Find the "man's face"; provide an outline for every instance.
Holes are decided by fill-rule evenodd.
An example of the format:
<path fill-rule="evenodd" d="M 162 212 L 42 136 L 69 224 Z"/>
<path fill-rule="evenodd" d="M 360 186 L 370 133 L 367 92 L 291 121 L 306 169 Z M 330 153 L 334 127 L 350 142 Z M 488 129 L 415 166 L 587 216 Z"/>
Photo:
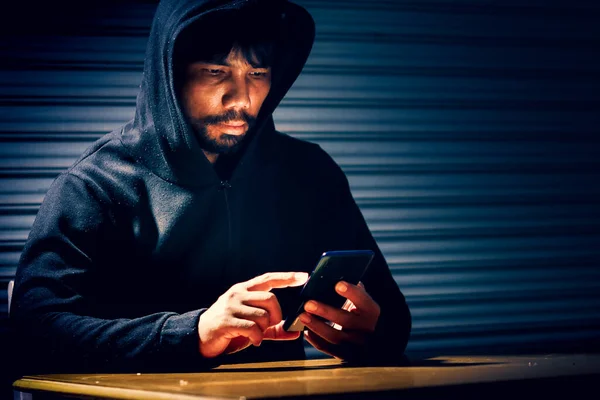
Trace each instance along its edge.
<path fill-rule="evenodd" d="M 248 131 L 253 125 L 261 107 L 270 89 L 271 81 L 271 68 L 255 64 L 251 65 L 241 52 L 234 47 L 223 63 L 203 62 L 194 62 L 186 67 L 186 77 L 180 93 L 183 110 L 196 132 L 202 148 L 208 153 L 217 154 L 223 154 L 231 152 L 238 148 Z"/>

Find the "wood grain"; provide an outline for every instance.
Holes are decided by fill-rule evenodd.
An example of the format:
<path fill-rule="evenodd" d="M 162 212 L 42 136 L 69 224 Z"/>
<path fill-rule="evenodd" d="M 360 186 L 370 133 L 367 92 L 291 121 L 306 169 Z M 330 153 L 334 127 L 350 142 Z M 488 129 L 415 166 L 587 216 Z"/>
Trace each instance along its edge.
<path fill-rule="evenodd" d="M 439 357 L 414 361 L 409 366 L 387 367 L 352 367 L 333 359 L 326 359 L 250 364 L 224 365 L 207 372 L 162 374 L 84 374 L 27 376 L 15 382 L 14 389 L 26 392 L 38 391 L 116 399 L 194 399 L 235 398 L 255 399 L 281 397 L 393 391 L 454 385 L 595 374 L 600 372 L 600 355 L 546 355 L 548 356 L 477 357 Z"/>

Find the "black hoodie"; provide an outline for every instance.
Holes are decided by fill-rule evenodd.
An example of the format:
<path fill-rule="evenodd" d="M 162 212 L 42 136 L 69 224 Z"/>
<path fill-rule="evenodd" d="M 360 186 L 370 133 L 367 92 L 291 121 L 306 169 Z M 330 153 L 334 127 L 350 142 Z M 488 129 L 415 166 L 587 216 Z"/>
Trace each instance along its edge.
<path fill-rule="evenodd" d="M 300 73 L 314 41 L 314 22 L 306 10 L 288 1 L 269 1 L 269 7 L 278 13 L 282 26 L 281 41 L 273 68 L 272 87 L 257 119 L 256 129 L 249 136 L 226 181 L 221 179 L 203 153 L 175 98 L 172 57 L 176 38 L 184 28 L 231 9 L 240 9 L 255 1 L 221 1 L 171 0 L 160 3 L 153 23 L 147 49 L 143 78 L 134 120 L 97 141 L 50 188 L 36 218 L 18 267 L 11 316 L 19 341 L 19 358 L 26 361 L 28 372 L 143 371 L 197 370 L 220 363 L 304 358 L 303 341 L 270 342 L 230 355 L 208 360 L 199 356 L 197 325 L 201 313 L 234 284 L 270 271 L 311 271 L 322 252 L 329 250 L 372 249 L 377 255 L 362 282 L 381 308 L 381 318 L 369 346 L 370 359 L 397 359 L 403 354 L 412 324 L 407 306 L 350 192 L 345 174 L 319 146 L 276 132 L 271 114 Z M 276 292 L 285 314 L 297 291 L 285 288 Z"/>

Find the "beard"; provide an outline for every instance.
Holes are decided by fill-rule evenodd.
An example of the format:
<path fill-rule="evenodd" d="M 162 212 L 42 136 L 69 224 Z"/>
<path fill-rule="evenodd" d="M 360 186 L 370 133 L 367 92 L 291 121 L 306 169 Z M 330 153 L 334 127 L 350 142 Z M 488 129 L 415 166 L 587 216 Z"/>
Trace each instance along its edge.
<path fill-rule="evenodd" d="M 238 151 L 241 147 L 244 139 L 256 122 L 256 118 L 243 111 L 230 110 L 223 115 L 209 116 L 202 118 L 189 118 L 192 127 L 202 149 L 207 152 L 220 155 L 227 154 L 232 154 Z M 241 121 L 245 121 L 248 127 L 245 133 L 238 135 L 234 135 L 222 133 L 217 137 L 211 137 L 208 133 L 208 126 L 222 123 L 226 123 L 230 121 Z"/>

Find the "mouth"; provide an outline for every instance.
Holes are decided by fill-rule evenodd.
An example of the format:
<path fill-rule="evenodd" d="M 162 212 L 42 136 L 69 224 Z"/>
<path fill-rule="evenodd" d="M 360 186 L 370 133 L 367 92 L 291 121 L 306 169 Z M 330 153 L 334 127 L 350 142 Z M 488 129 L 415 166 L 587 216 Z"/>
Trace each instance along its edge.
<path fill-rule="evenodd" d="M 221 126 L 223 131 L 229 134 L 235 135 L 239 135 L 244 133 L 247 129 L 247 123 L 244 121 L 230 121 L 232 122 L 222 123 L 218 124 Z"/>

